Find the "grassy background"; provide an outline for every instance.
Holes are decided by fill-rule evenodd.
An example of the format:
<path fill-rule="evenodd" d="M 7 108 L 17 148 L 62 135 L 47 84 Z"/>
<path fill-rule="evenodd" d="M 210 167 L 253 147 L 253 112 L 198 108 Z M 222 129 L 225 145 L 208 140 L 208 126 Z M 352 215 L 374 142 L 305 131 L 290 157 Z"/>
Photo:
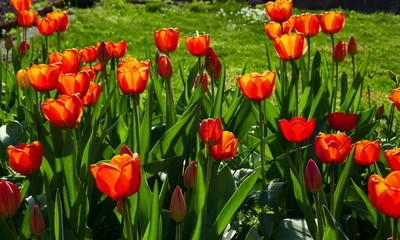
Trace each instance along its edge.
<path fill-rule="evenodd" d="M 195 35 L 196 31 L 200 33 L 207 33 L 211 35 L 211 44 L 227 69 L 228 81 L 231 85 L 236 84 L 235 77 L 241 74 L 245 65 L 247 64 L 247 73 L 256 71 L 261 72 L 267 70 L 265 43 L 274 52 L 273 45 L 264 32 L 263 25 L 267 20 L 264 11 L 264 5 L 259 5 L 254 10 L 245 5 L 237 3 L 220 4 L 210 5 L 200 2 L 177 6 L 159 2 L 150 2 L 146 5 L 130 4 L 122 0 L 105 0 L 93 9 L 71 9 L 72 17 L 70 26 L 67 32 L 62 35 L 64 48 L 81 48 L 87 46 L 94 45 L 99 41 L 111 41 L 118 42 L 122 40 L 127 40 L 129 49 L 128 56 L 145 59 L 145 46 L 147 41 L 151 50 L 156 50 L 153 38 L 154 31 L 163 28 L 175 27 L 181 29 L 181 44 L 177 51 L 170 56 L 176 70 L 179 61 L 186 69 L 194 65 L 197 59 L 188 53 L 184 41 L 184 36 Z M 400 75 L 399 55 L 400 43 L 400 16 L 389 13 L 364 14 L 353 11 L 344 11 L 346 18 L 346 24 L 342 32 L 335 35 L 335 41 L 341 40 L 347 42 L 350 36 L 354 36 L 358 44 L 359 54 L 356 55 L 356 62 L 360 64 L 370 53 L 370 62 L 365 87 L 370 86 L 372 101 L 388 103 L 385 97 L 395 86 L 388 76 L 388 69 Z M 316 49 L 330 53 L 330 36 L 322 33 L 312 38 L 312 52 L 314 53 Z M 340 66 L 351 77 L 351 58 L 347 57 Z M 295 9 L 293 14 L 300 14 L 308 11 Z M 56 37 L 51 37 L 52 46 L 56 46 Z M 278 56 L 274 54 L 273 61 L 279 61 Z M 174 86 L 179 89 L 180 82 Z M 155 56 L 150 56 L 151 61 Z"/>

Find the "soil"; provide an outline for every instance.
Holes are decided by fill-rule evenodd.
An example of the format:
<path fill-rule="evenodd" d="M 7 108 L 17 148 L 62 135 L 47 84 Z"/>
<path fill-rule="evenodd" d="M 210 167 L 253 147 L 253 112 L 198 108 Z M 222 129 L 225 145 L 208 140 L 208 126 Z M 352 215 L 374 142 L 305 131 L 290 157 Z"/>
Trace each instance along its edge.
<path fill-rule="evenodd" d="M 2 22 L 4 21 L 4 17 L 6 13 L 16 13 L 10 2 L 10 0 L 0 0 L 0 22 Z M 46 0 L 33 0 L 33 4 L 45 1 Z"/>

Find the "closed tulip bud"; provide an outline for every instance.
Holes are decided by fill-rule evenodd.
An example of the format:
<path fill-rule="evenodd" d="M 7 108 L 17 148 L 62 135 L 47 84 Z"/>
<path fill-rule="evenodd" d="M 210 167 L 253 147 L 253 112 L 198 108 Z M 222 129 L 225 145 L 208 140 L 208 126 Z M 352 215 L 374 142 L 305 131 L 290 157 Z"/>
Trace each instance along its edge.
<path fill-rule="evenodd" d="M 332 54 L 332 59 L 336 62 L 340 62 L 344 60 L 346 55 L 346 44 L 344 42 L 340 41 L 334 46 L 334 48 Z"/>
<path fill-rule="evenodd" d="M 389 71 L 389 77 L 396 83 L 396 87 L 398 84 L 398 79 L 396 75 L 391 71 Z"/>
<path fill-rule="evenodd" d="M 110 59 L 109 53 L 105 42 L 103 40 L 98 47 L 98 60 L 101 64 L 106 65 L 107 63 Z"/>
<path fill-rule="evenodd" d="M 218 116 L 215 120 L 211 118 L 203 120 L 200 125 L 200 137 L 202 142 L 208 145 L 213 145 L 217 144 L 220 140 L 222 136 L 223 133 L 222 128 L 222 124 L 221 120 Z"/>
<path fill-rule="evenodd" d="M 186 204 L 183 195 L 179 186 L 177 186 L 174 191 L 171 198 L 170 205 L 170 213 L 171 217 L 174 221 L 178 223 L 182 221 L 185 217 L 186 215 Z"/>
<path fill-rule="evenodd" d="M 18 209 L 22 198 L 20 190 L 12 183 L 5 180 L 1 180 L 0 183 L 0 215 L 3 216 L 9 217 L 13 215 Z"/>
<path fill-rule="evenodd" d="M 314 160 L 310 159 L 307 164 L 305 170 L 305 183 L 307 190 L 309 190 L 311 192 L 315 192 L 319 191 L 322 187 L 322 180 L 320 172 L 318 167 Z"/>
<path fill-rule="evenodd" d="M 207 91 L 208 83 L 208 77 L 206 73 L 204 73 L 203 76 L 201 83 L 202 85 L 202 93 L 205 93 Z M 197 76 L 195 80 L 194 87 L 197 88 L 199 84 L 200 80 L 200 76 Z"/>
<path fill-rule="evenodd" d="M 23 57 L 25 56 L 27 52 L 30 48 L 30 43 L 29 45 L 26 41 L 22 41 L 19 46 L 18 49 L 18 56 Z"/>
<path fill-rule="evenodd" d="M 184 178 L 183 179 L 185 188 L 188 189 L 192 188 L 195 184 L 196 182 L 196 178 L 197 172 L 196 163 L 195 161 L 191 161 L 191 162 L 186 169 L 184 174 Z"/>
<path fill-rule="evenodd" d="M 375 118 L 378 119 L 382 119 L 384 115 L 384 104 L 381 104 L 377 109 L 375 114 Z"/>
<path fill-rule="evenodd" d="M 16 77 L 17 83 L 20 89 L 29 89 L 30 85 L 27 74 L 27 71 L 24 69 L 22 69 L 17 72 Z"/>
<path fill-rule="evenodd" d="M 158 72 L 161 78 L 169 78 L 172 76 L 173 72 L 171 63 L 169 57 L 166 55 L 160 55 L 158 58 L 157 64 L 158 66 Z"/>
<path fill-rule="evenodd" d="M 44 231 L 45 229 L 45 225 L 43 217 L 39 208 L 37 204 L 35 204 L 32 210 L 30 218 L 30 230 L 33 235 L 37 235 L 37 236 L 41 235 Z"/>
<path fill-rule="evenodd" d="M 13 45 L 13 41 L 12 36 L 11 34 L 8 34 L 5 40 L 5 47 L 7 50 L 11 49 Z"/>
<path fill-rule="evenodd" d="M 347 45 L 348 49 L 347 50 L 349 55 L 353 56 L 354 55 L 357 53 L 357 45 L 355 40 L 353 36 L 351 36 L 348 42 L 348 47 Z"/>

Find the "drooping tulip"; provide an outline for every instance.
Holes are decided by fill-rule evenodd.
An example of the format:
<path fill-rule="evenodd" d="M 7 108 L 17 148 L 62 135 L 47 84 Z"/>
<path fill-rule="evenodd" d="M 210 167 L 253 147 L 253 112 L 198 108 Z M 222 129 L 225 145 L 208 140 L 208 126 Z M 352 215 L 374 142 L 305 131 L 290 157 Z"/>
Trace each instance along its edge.
<path fill-rule="evenodd" d="M 67 129 L 67 128 L 71 129 L 78 125 L 80 121 L 83 111 L 82 104 L 78 96 L 74 94 L 75 95 L 63 95 L 56 99 L 47 99 L 42 105 L 42 110 L 46 119 L 56 126 L 62 129 Z"/>
<path fill-rule="evenodd" d="M 275 89 L 275 82 L 276 72 L 272 71 L 267 71 L 262 74 L 256 73 L 247 74 L 237 77 L 237 81 L 242 92 L 249 100 L 261 101 L 270 97 L 274 93 Z"/>
<path fill-rule="evenodd" d="M 307 50 L 307 42 L 304 37 L 305 36 L 301 33 L 297 34 L 293 33 L 289 34 L 283 34 L 280 38 L 278 37 L 274 38 L 274 46 L 276 51 L 281 59 L 285 61 L 294 60 L 299 58 L 303 56 L 303 55 Z"/>
<path fill-rule="evenodd" d="M 239 141 L 234 135 L 232 132 L 227 131 L 223 131 L 222 136 L 220 140 L 217 144 L 212 146 L 208 145 L 207 146 L 208 152 L 212 147 L 212 157 L 216 160 L 229 160 L 236 156 L 237 150 L 238 141 Z"/>
<path fill-rule="evenodd" d="M 357 124 L 358 114 L 347 114 L 340 112 L 335 112 L 331 114 L 328 114 L 328 122 L 331 129 L 335 130 L 346 131 L 350 131 L 355 128 Z"/>
<path fill-rule="evenodd" d="M 48 65 L 44 64 L 40 64 L 38 65 L 33 65 L 28 69 L 27 70 L 27 74 L 29 81 L 33 88 L 37 91 L 50 91 L 57 88 L 61 76 L 61 72 L 60 68 L 55 65 L 51 64 Z"/>
<path fill-rule="evenodd" d="M 354 160 L 357 164 L 362 165 L 370 165 L 379 160 L 380 156 L 380 142 L 379 140 L 372 142 L 371 142 L 367 140 L 363 140 L 358 142 L 354 144 L 355 146 Z"/>
<path fill-rule="evenodd" d="M 319 133 L 315 140 L 315 144 L 316 154 L 320 161 L 324 163 L 329 164 L 334 163 L 339 164 L 343 163 L 349 154 L 353 146 L 351 142 L 353 140 L 344 133 L 332 134 L 325 135 L 324 133 Z"/>
<path fill-rule="evenodd" d="M 5 180 L 1 180 L 0 183 L 0 215 L 2 216 L 9 217 L 13 215 L 18 209 L 22 199 L 22 196 L 20 190 L 12 183 Z"/>
<path fill-rule="evenodd" d="M 326 34 L 333 34 L 337 33 L 341 31 L 345 24 L 345 17 L 343 13 L 339 12 L 339 13 L 332 12 L 328 12 L 321 15 L 320 16 L 320 23 L 322 31 Z"/>
<path fill-rule="evenodd" d="M 203 120 L 200 125 L 200 135 L 201 141 L 205 144 L 210 145 L 214 145 L 218 143 L 222 137 L 223 132 L 222 129 L 222 124 L 221 120 L 218 116 L 215 120 L 211 118 Z"/>
<path fill-rule="evenodd" d="M 180 30 L 177 28 L 170 28 L 168 29 L 161 29 L 155 32 L 154 33 L 155 44 L 156 44 L 158 50 L 163 53 L 167 54 L 173 52 L 178 48 L 179 44 L 179 40 Z"/>
<path fill-rule="evenodd" d="M 292 142 L 300 142 L 307 141 L 311 136 L 314 130 L 315 126 L 315 119 L 313 118 L 308 121 L 305 118 L 301 117 L 296 117 L 289 120 L 291 121 L 285 120 L 279 120 L 279 124 L 282 131 L 283 135 L 287 141 Z"/>
<path fill-rule="evenodd" d="M 43 153 L 44 153 L 42 144 L 37 141 L 33 141 L 30 145 L 23 143 L 19 144 L 15 147 L 11 145 L 7 147 L 7 152 L 9 159 L 9 164 L 12 169 L 17 172 L 25 176 L 33 173 L 40 169 L 43 157 Z"/>
<path fill-rule="evenodd" d="M 297 32 L 302 33 L 307 37 L 316 36 L 314 35 L 318 34 L 321 28 L 320 25 L 320 19 L 319 15 L 308 13 L 304 13 L 306 14 L 302 14 L 296 18 L 296 22 L 295 27 Z"/>
<path fill-rule="evenodd" d="M 20 26 L 27 27 L 32 27 L 35 22 L 35 20 L 37 16 L 37 12 L 35 11 L 26 10 L 22 10 L 17 12 L 17 21 Z"/>
<path fill-rule="evenodd" d="M 210 35 L 206 34 L 208 35 L 200 35 L 193 37 L 185 37 L 185 40 L 187 48 L 191 55 L 199 57 L 200 56 L 204 56 L 206 53 L 207 47 L 209 47 L 210 41 Z"/>
<path fill-rule="evenodd" d="M 275 22 L 281 23 L 287 21 L 290 17 L 292 14 L 293 3 L 292 0 L 277 0 L 274 2 L 270 1 L 265 4 L 266 12 L 268 18 Z"/>

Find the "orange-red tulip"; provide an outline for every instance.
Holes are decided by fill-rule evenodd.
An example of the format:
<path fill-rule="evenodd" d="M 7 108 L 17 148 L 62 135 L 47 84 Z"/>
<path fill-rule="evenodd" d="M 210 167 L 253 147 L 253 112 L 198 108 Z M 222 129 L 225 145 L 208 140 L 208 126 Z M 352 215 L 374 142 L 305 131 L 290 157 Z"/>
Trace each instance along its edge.
<path fill-rule="evenodd" d="M 300 58 L 307 50 L 307 42 L 305 39 L 303 34 L 299 33 L 299 34 L 292 33 L 290 34 L 285 34 L 281 36 L 283 37 L 278 37 L 274 38 L 274 43 L 275 49 L 281 59 L 285 61 L 294 60 Z"/>
<path fill-rule="evenodd" d="M 210 35 L 206 34 L 208 35 L 201 35 L 193 37 L 185 37 L 185 40 L 187 48 L 191 55 L 199 57 L 200 56 L 204 56 L 206 53 L 207 47 L 209 47 L 210 41 Z"/>
<path fill-rule="evenodd" d="M 97 55 L 98 53 L 97 48 L 93 46 L 88 46 L 90 47 L 85 47 L 81 50 L 80 55 L 81 56 L 81 60 L 85 62 L 93 62 L 97 59 Z"/>
<path fill-rule="evenodd" d="M 27 74 L 27 71 L 24 69 L 22 69 L 18 71 L 16 75 L 16 78 L 18 86 L 21 89 L 29 89 L 29 85 L 30 86 Z"/>
<path fill-rule="evenodd" d="M 91 81 L 89 87 L 89 89 L 86 95 L 82 98 L 81 97 L 82 105 L 86 107 L 95 105 L 99 97 L 102 90 L 102 86 L 103 85 L 99 84 L 98 85 Z"/>
<path fill-rule="evenodd" d="M 68 49 L 64 51 L 61 63 L 62 63 L 61 68 L 62 73 L 75 73 L 79 72 L 81 61 L 80 54 L 79 56 L 79 51 L 76 49 Z"/>
<path fill-rule="evenodd" d="M 35 11 L 26 10 L 22 10 L 17 12 L 17 21 L 19 25 L 25 27 L 29 27 L 33 26 L 34 23 L 37 16 L 37 12 Z"/>
<path fill-rule="evenodd" d="M 277 0 L 274 2 L 270 1 L 265 4 L 266 12 L 268 18 L 275 22 L 281 23 L 287 21 L 290 17 L 292 14 L 293 3 L 292 0 Z"/>
<path fill-rule="evenodd" d="M 32 0 L 10 0 L 11 3 L 16 12 L 23 10 L 29 10 L 31 8 L 32 4 Z"/>
<path fill-rule="evenodd" d="M 12 169 L 17 172 L 23 175 L 28 175 L 33 173 L 39 170 L 42 162 L 43 154 L 43 147 L 41 143 L 36 140 L 29 145 L 22 143 L 15 147 L 11 145 L 7 147 L 7 152 L 9 159 L 9 164 Z"/>
<path fill-rule="evenodd" d="M 61 72 L 60 68 L 55 65 L 51 64 L 48 65 L 44 64 L 40 64 L 38 65 L 33 65 L 28 69 L 27 70 L 27 74 L 29 81 L 33 88 L 37 91 L 50 91 L 57 88 L 61 76 Z"/>
<path fill-rule="evenodd" d="M 302 14 L 296 18 L 296 22 L 295 27 L 297 32 L 302 33 L 307 37 L 316 36 L 314 35 L 318 34 L 321 29 L 320 24 L 320 19 L 319 15 L 308 13 L 304 14 Z"/>
<path fill-rule="evenodd" d="M 400 171 L 392 171 L 385 179 L 377 175 L 371 175 L 368 182 L 368 196 L 371 202 L 377 210 L 390 217 L 396 219 L 400 218 Z"/>
<path fill-rule="evenodd" d="M 328 12 L 321 15 L 320 16 L 320 23 L 322 31 L 326 34 L 332 34 L 337 33 L 341 31 L 345 24 L 345 17 L 343 13 L 339 12 L 339 13 L 332 12 Z"/>
<path fill-rule="evenodd" d="M 220 117 L 217 117 L 215 120 L 211 118 L 203 120 L 200 125 L 200 135 L 201 141 L 205 144 L 209 145 L 213 145 L 217 144 L 220 140 L 222 136 L 223 131 L 222 130 L 222 123 Z"/>
<path fill-rule="evenodd" d="M 276 72 L 272 71 L 267 71 L 262 74 L 256 73 L 247 74 L 237 77 L 238 84 L 243 94 L 250 100 L 260 101 L 270 97 L 275 90 L 275 80 Z"/>
<path fill-rule="evenodd" d="M 197 172 L 196 163 L 195 161 L 191 161 L 187 168 L 186 168 L 183 179 L 184 185 L 186 189 L 189 189 L 193 187 L 196 183 L 196 178 Z"/>
<path fill-rule="evenodd" d="M 367 140 L 363 140 L 358 142 L 354 144 L 355 146 L 354 160 L 357 164 L 362 165 L 370 165 L 379 160 L 380 156 L 380 141 L 378 140 L 374 142 L 371 142 Z"/>
<path fill-rule="evenodd" d="M 388 164 L 392 171 L 400 171 L 400 148 L 396 148 L 398 149 L 394 149 L 386 150 L 384 153 L 385 158 Z"/>
<path fill-rule="evenodd" d="M 400 111 L 400 88 L 399 88 L 392 90 L 390 96 L 387 96 L 388 99 L 394 104 L 395 104 L 396 108 Z"/>
<path fill-rule="evenodd" d="M 56 126 L 62 129 L 70 128 L 69 129 L 73 128 L 79 124 L 83 112 L 82 103 L 77 95 L 63 95 L 56 99 L 47 99 L 42 105 L 42 110 L 46 119 Z"/>
<path fill-rule="evenodd" d="M 179 186 L 177 186 L 174 191 L 171 198 L 170 205 L 170 215 L 173 220 L 178 223 L 182 221 L 185 218 L 186 214 L 186 206 L 185 199 Z"/>
<path fill-rule="evenodd" d="M 149 75 L 149 67 L 150 61 L 143 61 L 139 62 L 135 59 L 136 60 L 125 60 L 120 63 L 118 69 L 117 74 L 117 78 L 121 91 L 126 95 L 133 94 L 141 94 L 145 89 L 148 81 Z"/>
<path fill-rule="evenodd" d="M 36 25 L 38 29 L 39 34 L 44 35 L 49 35 L 53 34 L 56 30 L 57 26 L 57 20 L 53 19 L 50 19 L 46 17 L 41 19 L 40 18 L 36 18 Z"/>
<path fill-rule="evenodd" d="M 46 17 L 50 19 L 54 19 L 57 21 L 57 25 L 56 30 L 58 32 L 65 32 L 68 27 L 69 19 L 68 21 L 68 16 L 66 12 L 51 12 L 46 14 Z"/>
<path fill-rule="evenodd" d="M 315 144 L 316 154 L 320 161 L 327 164 L 333 163 L 340 164 L 344 162 L 346 158 L 349 154 L 353 146 L 351 142 L 353 140 L 344 133 L 332 134 L 325 135 L 324 133 L 319 133 L 315 140 Z"/>
<path fill-rule="evenodd" d="M 179 40 L 180 30 L 177 28 L 171 28 L 167 29 L 161 29 L 155 32 L 154 33 L 155 45 L 156 43 L 157 48 L 160 52 L 168 54 L 169 53 L 173 52 L 178 48 L 179 44 Z"/>
<path fill-rule="evenodd" d="M 157 62 L 158 68 L 158 72 L 161 78 L 169 78 L 172 76 L 173 72 L 171 63 L 169 57 L 166 55 L 163 54 L 159 56 Z"/>
<path fill-rule="evenodd" d="M 220 140 L 217 144 L 213 146 L 207 145 L 207 150 L 208 148 L 209 152 L 212 147 L 212 157 L 216 160 L 229 160 L 232 158 L 236 156 L 237 150 L 238 141 L 240 141 L 236 138 L 235 138 L 234 134 L 228 131 L 223 131 L 222 136 Z"/>
<path fill-rule="evenodd" d="M 59 64 L 61 67 L 63 56 L 63 54 L 59 53 L 51 52 L 49 52 L 49 63 L 52 64 Z"/>
<path fill-rule="evenodd" d="M 202 93 L 205 93 L 207 91 L 208 85 L 208 78 L 207 73 L 203 73 L 203 76 L 201 80 L 202 88 Z M 200 82 L 200 76 L 198 75 L 195 80 L 194 84 L 194 88 L 197 88 Z"/>
<path fill-rule="evenodd" d="M 340 41 L 334 46 L 334 48 L 332 54 L 332 58 L 335 62 L 339 62 L 343 61 L 346 55 L 346 44 L 344 42 Z"/>
<path fill-rule="evenodd" d="M 5 180 L 1 180 L 0 183 L 0 215 L 3 216 L 9 217 L 13 215 L 18 209 L 22 199 L 22 196 L 20 190 L 12 183 Z"/>
<path fill-rule="evenodd" d="M 358 114 L 345 114 L 341 112 L 334 112 L 336 113 L 328 114 L 328 122 L 331 129 L 335 130 L 346 131 L 350 131 L 355 128 L 357 124 Z"/>
<path fill-rule="evenodd" d="M 31 212 L 30 219 L 30 230 L 32 234 L 38 236 L 42 234 L 45 230 L 45 225 L 44 220 L 39 207 L 37 204 L 35 204 Z"/>
<path fill-rule="evenodd" d="M 353 36 L 351 36 L 348 42 L 347 47 L 348 54 L 352 56 L 356 54 L 357 52 L 357 45 L 355 40 Z"/>
<path fill-rule="evenodd" d="M 286 140 L 290 142 L 300 142 L 307 141 L 311 136 L 314 130 L 315 126 L 315 119 L 313 118 L 308 121 L 305 118 L 301 117 L 295 117 L 290 120 L 291 121 L 285 120 L 279 120 L 279 124 L 282 131 L 282 133 Z"/>
<path fill-rule="evenodd" d="M 305 170 L 305 183 L 307 190 L 312 191 L 310 192 L 315 192 L 319 191 L 322 187 L 323 186 L 322 179 L 319 169 L 317 165 L 314 160 L 310 159 L 307 164 Z"/>
<path fill-rule="evenodd" d="M 140 158 L 138 154 L 134 153 L 132 156 L 128 154 L 118 155 L 114 156 L 108 164 L 103 162 L 96 165 L 91 165 L 90 169 L 96 181 L 96 185 L 99 190 L 111 198 L 116 200 L 120 200 L 124 198 L 128 197 L 136 193 L 139 189 L 141 181 L 141 171 Z"/>
<path fill-rule="evenodd" d="M 62 74 L 60 82 L 57 88 L 58 92 L 62 95 L 66 95 L 79 94 L 80 98 L 84 97 L 87 93 L 89 89 L 90 81 L 90 75 L 85 71 L 83 71 L 76 74 L 70 73 L 66 74 Z"/>
<path fill-rule="evenodd" d="M 125 39 L 117 44 L 114 43 L 110 41 L 109 43 L 108 41 L 109 50 L 112 49 L 112 57 L 119 58 L 123 57 L 126 54 L 127 50 L 128 50 Z"/>
<path fill-rule="evenodd" d="M 269 38 L 272 40 L 276 37 L 282 37 L 282 29 L 283 27 L 283 34 L 288 34 L 292 32 L 295 26 L 296 20 L 296 18 L 292 16 L 292 17 L 289 18 L 289 20 L 282 23 L 282 27 L 281 24 L 280 23 L 271 21 L 265 24 L 264 25 L 264 29 Z"/>

